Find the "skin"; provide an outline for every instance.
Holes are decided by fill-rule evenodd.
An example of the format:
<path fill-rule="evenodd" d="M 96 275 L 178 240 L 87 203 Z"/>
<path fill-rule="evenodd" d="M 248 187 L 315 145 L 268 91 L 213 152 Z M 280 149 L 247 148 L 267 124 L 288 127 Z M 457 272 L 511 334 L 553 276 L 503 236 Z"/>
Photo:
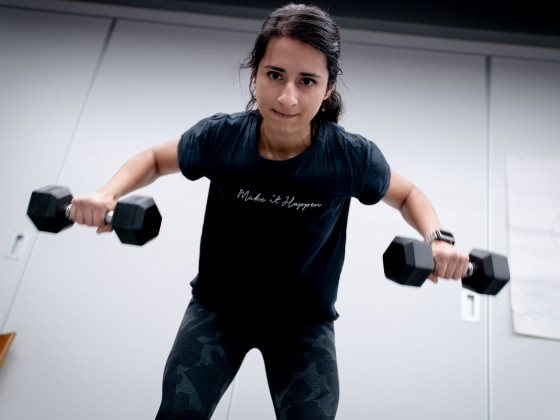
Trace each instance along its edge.
<path fill-rule="evenodd" d="M 323 53 L 306 44 L 288 37 L 274 37 L 269 41 L 266 51 L 252 80 L 259 110 L 263 117 L 258 140 L 258 151 L 263 157 L 273 160 L 284 160 L 296 156 L 305 150 L 312 143 L 311 120 L 319 110 L 323 101 L 331 94 L 334 86 L 329 82 L 326 59 Z M 112 228 L 104 223 L 105 212 L 114 208 L 118 199 L 124 195 L 153 182 L 161 176 L 179 172 L 178 159 L 178 138 L 146 150 L 130 159 L 108 182 L 92 194 L 73 198 L 70 216 L 75 222 L 98 227 L 98 232 L 109 232 Z M 404 219 L 424 237 L 436 229 L 441 228 L 438 218 L 429 200 L 414 184 L 392 170 L 390 185 L 383 201 L 401 212 Z M 458 280 L 467 274 L 469 257 L 446 242 L 434 241 L 431 246 L 437 267 L 430 278 L 436 282 L 438 277 Z"/>

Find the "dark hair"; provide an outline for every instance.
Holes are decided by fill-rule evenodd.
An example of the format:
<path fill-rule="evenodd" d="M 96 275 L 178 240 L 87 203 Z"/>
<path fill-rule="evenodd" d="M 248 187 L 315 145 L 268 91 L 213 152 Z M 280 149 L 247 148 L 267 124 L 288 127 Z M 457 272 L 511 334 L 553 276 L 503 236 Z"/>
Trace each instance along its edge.
<path fill-rule="evenodd" d="M 341 41 L 338 27 L 330 15 L 318 7 L 292 3 L 286 5 L 271 12 L 264 22 L 255 42 L 254 46 L 242 68 L 251 69 L 251 75 L 250 88 L 251 98 L 246 107 L 248 112 L 256 106 L 256 99 L 252 79 L 256 76 L 259 64 L 264 55 L 269 40 L 273 37 L 289 37 L 307 44 L 325 54 L 329 76 L 328 87 L 334 86 L 332 93 L 323 103 L 319 111 L 312 121 L 313 126 L 319 124 L 323 121 L 330 121 L 337 122 L 342 112 L 342 100 L 340 95 L 336 90 L 336 83 L 338 75 L 342 74 L 339 63 Z"/>

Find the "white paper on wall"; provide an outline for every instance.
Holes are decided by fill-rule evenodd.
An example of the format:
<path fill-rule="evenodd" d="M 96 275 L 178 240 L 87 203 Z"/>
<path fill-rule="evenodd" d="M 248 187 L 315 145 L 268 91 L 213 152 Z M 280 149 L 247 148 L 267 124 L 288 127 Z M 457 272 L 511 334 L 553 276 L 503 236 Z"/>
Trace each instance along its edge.
<path fill-rule="evenodd" d="M 560 340 L 560 160 L 509 156 L 507 160 L 507 189 L 509 261 L 511 277 L 510 285 L 514 327 L 515 333 Z"/>

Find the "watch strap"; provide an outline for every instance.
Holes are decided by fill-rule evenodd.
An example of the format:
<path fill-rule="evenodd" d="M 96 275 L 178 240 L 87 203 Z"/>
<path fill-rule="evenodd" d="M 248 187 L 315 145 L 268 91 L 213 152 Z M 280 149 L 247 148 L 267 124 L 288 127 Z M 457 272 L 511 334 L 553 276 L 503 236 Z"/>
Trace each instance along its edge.
<path fill-rule="evenodd" d="M 439 240 L 447 242 L 453 245 L 455 244 L 455 239 L 452 233 L 451 232 L 440 229 L 436 229 L 436 230 L 430 233 L 425 237 L 425 243 L 426 241 L 429 245 L 430 244 L 435 240 Z"/>

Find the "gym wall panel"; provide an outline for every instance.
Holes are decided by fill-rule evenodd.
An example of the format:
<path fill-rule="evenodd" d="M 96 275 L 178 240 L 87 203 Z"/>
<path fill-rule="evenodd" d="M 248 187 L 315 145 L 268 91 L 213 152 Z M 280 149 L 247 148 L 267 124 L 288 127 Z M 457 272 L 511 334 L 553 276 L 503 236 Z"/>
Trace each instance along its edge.
<path fill-rule="evenodd" d="M 491 157 L 490 164 L 491 206 L 490 245 L 499 252 L 507 253 L 507 229 L 506 156 L 518 156 L 560 159 L 560 62 L 495 58 L 492 62 L 492 73 L 490 97 L 491 103 Z M 522 420 L 526 419 L 551 420 L 560 418 L 560 402 L 557 397 L 560 386 L 560 342 L 514 334 L 509 295 L 507 300 L 497 300 L 492 307 L 492 351 L 490 355 L 492 393 L 492 420 Z M 557 272 L 556 267 L 550 266 L 550 272 Z M 517 273 L 511 272 L 513 281 Z"/>
<path fill-rule="evenodd" d="M 119 244 L 115 234 L 96 237 L 94 230 L 78 226 L 57 235 L 40 234 L 7 328 L 21 330 L 10 371 L 3 372 L 3 380 L 10 384 L 10 392 L 2 394 L 2 410 L 14 419 L 50 418 L 67 419 L 153 419 L 159 403 L 163 367 L 190 296 L 189 282 L 196 273 L 199 241 L 208 184 L 205 180 L 193 183 L 176 174 L 137 193 L 154 196 L 163 218 L 160 236 L 141 248 Z M 59 181 L 77 194 L 91 193 L 112 175 L 128 157 L 146 148 L 179 136 L 198 120 L 218 111 L 227 112 L 242 109 L 245 104 L 236 66 L 244 58 L 252 36 L 245 33 L 124 21 L 119 21 L 114 29 Z M 214 418 L 224 418 L 229 399 L 226 395 Z M 27 403 L 29 395 L 33 395 L 34 404 Z"/>
<path fill-rule="evenodd" d="M 428 281 L 420 289 L 401 286 L 384 278 L 381 256 L 395 235 L 421 237 L 405 223 L 398 211 L 383 204 L 365 206 L 355 200 L 352 205 L 348 234 L 347 258 L 341 282 L 338 305 L 341 317 L 336 324 L 341 390 L 340 419 L 440 419 L 447 418 L 471 420 L 484 418 L 486 402 L 485 341 L 485 312 L 479 322 L 466 322 L 461 317 L 461 288 L 457 282 L 441 281 L 437 286 Z M 486 92 L 485 59 L 478 55 L 444 53 L 404 48 L 388 48 L 365 43 L 352 42 L 345 45 L 342 84 L 347 110 L 341 123 L 347 130 L 360 133 L 372 140 L 381 148 L 393 169 L 415 182 L 433 202 L 443 225 L 456 235 L 459 247 L 467 252 L 474 247 L 484 247 L 486 176 L 485 165 L 487 117 L 485 103 Z"/>
<path fill-rule="evenodd" d="M 3 209 L 0 224 L 0 279 L 0 331 L 5 330 L 7 317 L 36 237 L 35 229 L 25 214 L 31 190 L 56 181 L 61 169 L 98 63 L 111 23 L 110 19 L 71 16 L 41 12 L 24 11 L 0 7 L 0 172 Z M 6 372 L 2 373 L 0 381 L 5 380 Z M 5 405 L 0 401 L 0 413 Z M 17 350 L 19 334 L 14 345 Z M 3 371 L 11 369 L 8 364 Z"/>

